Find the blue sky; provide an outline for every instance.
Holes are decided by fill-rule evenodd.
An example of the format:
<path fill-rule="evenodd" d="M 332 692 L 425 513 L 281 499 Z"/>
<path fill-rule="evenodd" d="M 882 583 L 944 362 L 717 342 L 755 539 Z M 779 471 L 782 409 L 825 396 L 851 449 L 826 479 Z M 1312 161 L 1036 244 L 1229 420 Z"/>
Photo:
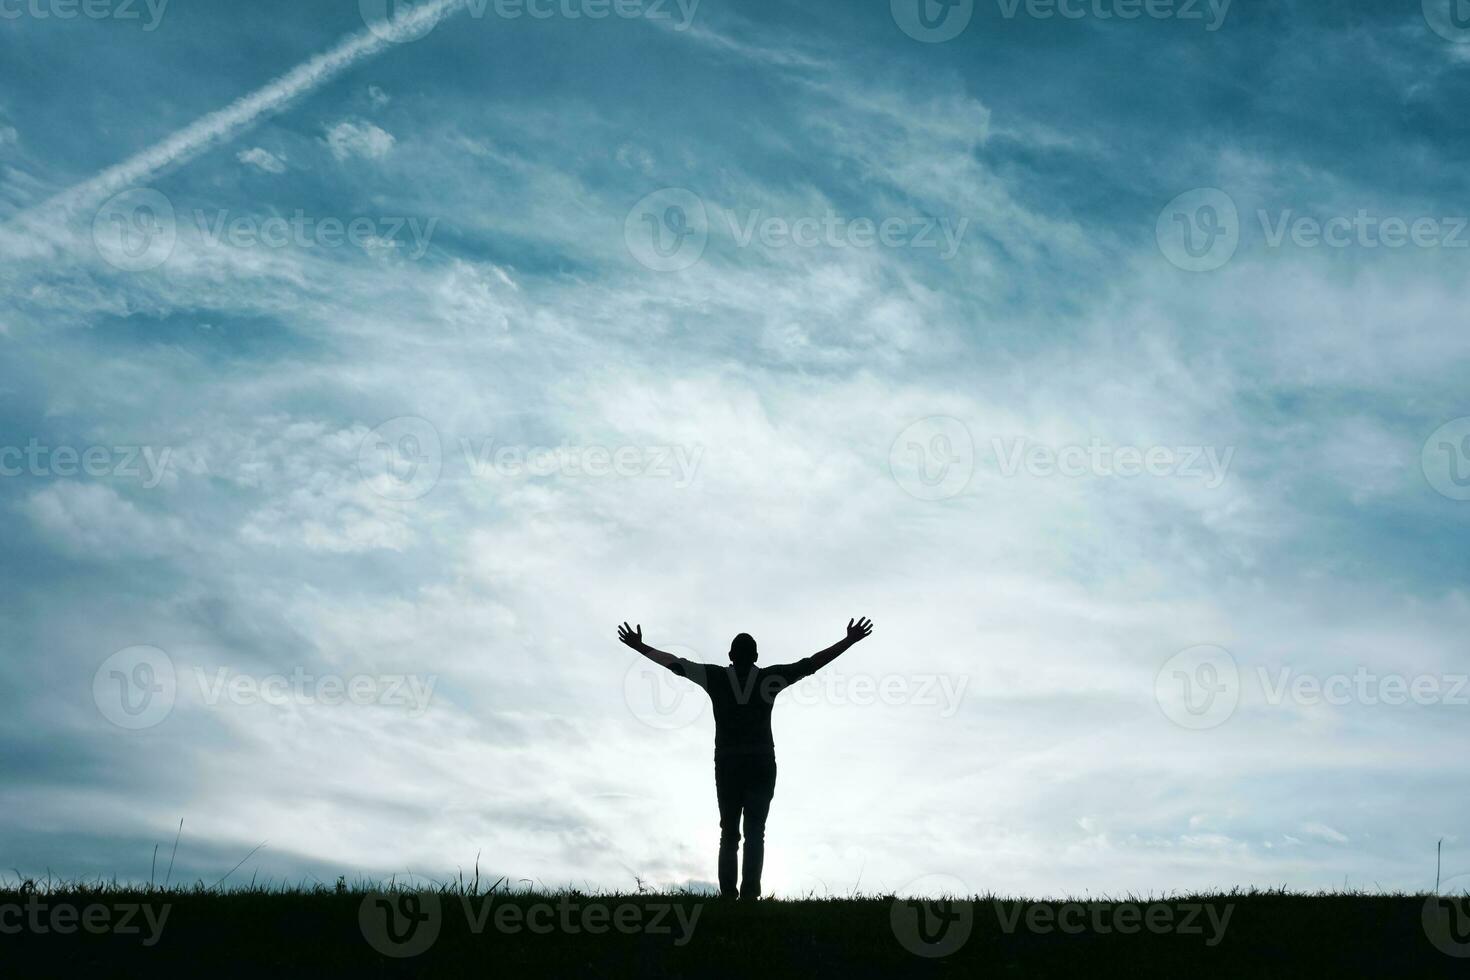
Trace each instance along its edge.
<path fill-rule="evenodd" d="M 394 35 L 365 3 L 94 2 L 87 17 L 61 0 L 0 2 L 0 509 L 4 514 L 0 865 L 21 871 L 146 878 L 152 849 L 185 821 L 175 876 L 213 881 L 264 840 L 243 870 L 263 877 L 482 870 L 554 884 L 707 883 L 716 841 L 709 710 L 615 642 L 616 622 L 641 622 L 648 642 L 712 662 L 745 630 L 773 663 L 830 645 L 851 615 L 872 616 L 876 632 L 776 710 L 780 779 L 769 829 L 767 886 L 783 893 L 889 888 L 942 872 L 979 891 L 1064 894 L 1264 885 L 1427 888 L 1441 837 L 1447 875 L 1468 871 L 1466 754 L 1470 407 L 1465 395 L 1470 36 L 1437 3 L 1158 5 L 1130 19 L 1126 0 L 1048 5 L 986 1 L 925 9 L 951 38 L 924 41 L 915 3 L 559 1 L 517 18 L 490 1 L 416 7 L 421 37 Z"/>

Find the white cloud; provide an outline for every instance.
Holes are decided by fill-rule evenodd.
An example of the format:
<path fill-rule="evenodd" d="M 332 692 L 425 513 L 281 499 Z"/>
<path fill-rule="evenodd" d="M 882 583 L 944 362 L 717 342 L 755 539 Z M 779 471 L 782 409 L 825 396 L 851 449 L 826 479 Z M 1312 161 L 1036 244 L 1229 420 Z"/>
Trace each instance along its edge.
<path fill-rule="evenodd" d="M 343 120 L 327 128 L 325 139 L 332 154 L 340 162 L 355 156 L 368 159 L 379 159 L 386 155 L 395 144 L 395 137 L 373 123 L 360 120 Z"/>
<path fill-rule="evenodd" d="M 237 158 L 240 162 L 254 167 L 264 172 L 275 174 L 282 174 L 286 169 L 284 159 L 260 147 L 253 147 L 241 151 L 237 154 Z"/>
<path fill-rule="evenodd" d="M 123 563 L 168 553 L 180 547 L 185 541 L 184 525 L 174 516 L 152 516 L 122 497 L 112 488 L 102 483 L 57 482 L 31 494 L 21 507 L 36 527 L 55 542 L 64 551 L 76 557 L 100 563 Z"/>
<path fill-rule="evenodd" d="M 630 169 L 634 169 L 645 175 L 650 175 L 654 172 L 655 162 L 652 156 L 645 148 L 628 143 L 623 143 L 617 149 L 615 157 L 619 164 Z"/>
<path fill-rule="evenodd" d="M 1325 824 L 1315 822 L 1306 824 L 1300 829 L 1307 835 L 1335 844 L 1344 844 L 1349 842 L 1349 838 L 1340 832 Z"/>

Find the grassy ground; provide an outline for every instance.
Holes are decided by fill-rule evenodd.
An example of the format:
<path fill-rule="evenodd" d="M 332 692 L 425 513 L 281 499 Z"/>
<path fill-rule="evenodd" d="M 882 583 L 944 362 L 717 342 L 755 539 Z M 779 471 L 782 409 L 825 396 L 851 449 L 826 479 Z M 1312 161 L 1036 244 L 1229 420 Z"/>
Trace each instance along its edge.
<path fill-rule="evenodd" d="M 426 892 L 375 892 L 359 887 L 300 889 L 132 889 L 113 886 L 0 887 L 0 977 L 272 976 L 435 977 L 451 976 L 662 977 L 906 976 L 999 977 L 1470 977 L 1470 963 L 1439 948 L 1470 951 L 1470 936 L 1439 929 L 1429 896 L 1263 892 L 1079 901 L 1015 901 L 988 897 L 916 906 L 890 896 L 772 901 L 733 906 L 696 894 L 591 895 L 457 888 Z"/>

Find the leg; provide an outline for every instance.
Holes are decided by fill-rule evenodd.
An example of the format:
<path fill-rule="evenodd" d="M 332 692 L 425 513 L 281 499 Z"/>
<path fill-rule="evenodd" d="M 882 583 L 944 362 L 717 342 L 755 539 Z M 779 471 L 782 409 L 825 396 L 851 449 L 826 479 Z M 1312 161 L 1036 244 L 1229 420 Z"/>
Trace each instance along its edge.
<path fill-rule="evenodd" d="M 742 806 L 741 783 L 739 775 L 729 763 L 716 761 L 716 786 L 721 828 L 718 862 L 718 876 L 721 896 L 725 898 L 736 898 L 737 851 L 740 838 L 739 826 Z"/>
<path fill-rule="evenodd" d="M 743 803 L 745 826 L 745 851 L 740 893 L 743 899 L 759 899 L 761 891 L 761 879 L 763 866 L 765 826 L 774 791 L 776 776 L 776 764 L 774 759 L 753 761 L 751 776 L 746 785 Z"/>

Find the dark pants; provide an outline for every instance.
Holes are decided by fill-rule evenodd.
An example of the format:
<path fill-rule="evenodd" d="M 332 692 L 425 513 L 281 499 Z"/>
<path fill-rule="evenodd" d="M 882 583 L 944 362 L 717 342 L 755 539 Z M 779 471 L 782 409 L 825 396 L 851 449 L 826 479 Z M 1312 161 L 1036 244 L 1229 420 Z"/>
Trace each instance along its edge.
<path fill-rule="evenodd" d="M 764 831 L 776 781 L 776 765 L 774 757 L 740 756 L 716 760 L 716 784 L 721 830 L 718 866 L 719 885 L 722 896 L 732 898 L 736 896 L 737 849 L 740 841 L 740 818 L 744 814 L 745 851 L 739 897 L 746 899 L 759 898 L 764 851 Z"/>

